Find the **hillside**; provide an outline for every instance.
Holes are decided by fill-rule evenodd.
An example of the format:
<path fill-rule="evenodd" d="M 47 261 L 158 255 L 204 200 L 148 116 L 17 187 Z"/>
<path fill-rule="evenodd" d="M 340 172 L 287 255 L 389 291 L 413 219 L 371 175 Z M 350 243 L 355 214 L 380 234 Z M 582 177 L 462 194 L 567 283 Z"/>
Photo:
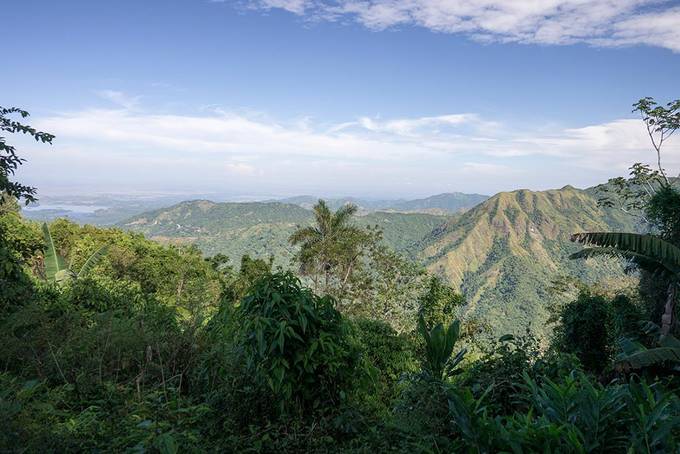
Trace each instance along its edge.
<path fill-rule="evenodd" d="M 569 242 L 569 235 L 574 232 L 610 230 L 633 231 L 637 228 L 633 219 L 621 212 L 598 207 L 596 199 L 590 192 L 568 186 L 562 189 L 537 192 L 520 190 L 498 194 L 433 232 L 422 242 L 420 257 L 429 270 L 445 277 L 456 287 L 463 291 L 468 301 L 466 315 L 477 317 L 489 323 L 495 332 L 522 332 L 527 327 L 538 333 L 545 333 L 545 323 L 549 315 L 549 306 L 557 301 L 548 292 L 551 279 L 561 274 L 570 274 L 588 281 L 595 281 L 607 273 L 622 276 L 620 264 L 612 261 L 594 260 L 585 262 L 572 262 L 566 257 L 578 247 Z"/>
<path fill-rule="evenodd" d="M 289 263 L 294 251 L 288 243 L 288 238 L 297 225 L 307 225 L 313 221 L 313 212 L 298 205 L 275 202 L 221 203 L 200 200 L 184 202 L 170 207 L 147 212 L 120 223 L 123 228 L 143 233 L 150 238 L 163 242 L 184 243 L 194 244 L 208 255 L 223 253 L 236 260 L 245 254 L 258 257 L 268 257 L 273 254 L 278 264 L 285 265 Z M 413 246 L 434 229 L 448 221 L 451 217 L 414 213 L 396 213 L 374 212 L 356 218 L 360 225 L 379 225 L 383 230 L 385 243 L 394 249 L 409 254 L 413 254 Z"/>

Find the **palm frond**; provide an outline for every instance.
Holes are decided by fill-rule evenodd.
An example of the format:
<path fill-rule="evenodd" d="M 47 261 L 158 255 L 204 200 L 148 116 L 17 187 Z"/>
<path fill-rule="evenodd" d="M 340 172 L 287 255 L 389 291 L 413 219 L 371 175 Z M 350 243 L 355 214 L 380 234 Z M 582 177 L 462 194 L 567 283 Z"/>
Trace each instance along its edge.
<path fill-rule="evenodd" d="M 301 228 L 292 233 L 289 238 L 289 242 L 293 245 L 301 243 L 313 242 L 317 241 L 321 237 L 321 233 L 316 227 L 307 227 Z"/>
<path fill-rule="evenodd" d="M 333 216 L 332 225 L 335 230 L 343 228 L 351 218 L 358 211 L 358 207 L 354 204 L 348 203 L 337 210 Z"/>
<path fill-rule="evenodd" d="M 315 218 L 315 220 L 320 232 L 323 234 L 330 230 L 333 215 L 330 209 L 324 200 L 319 199 L 318 203 L 313 207 Z"/>

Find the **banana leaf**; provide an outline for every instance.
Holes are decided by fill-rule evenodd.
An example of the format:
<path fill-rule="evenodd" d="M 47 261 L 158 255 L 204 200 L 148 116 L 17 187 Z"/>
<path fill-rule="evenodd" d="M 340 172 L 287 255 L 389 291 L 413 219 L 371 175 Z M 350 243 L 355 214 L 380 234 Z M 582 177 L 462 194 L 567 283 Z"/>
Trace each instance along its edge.
<path fill-rule="evenodd" d="M 48 225 L 44 222 L 42 228 L 46 248 L 44 252 L 44 258 L 45 274 L 48 280 L 55 281 L 58 273 L 66 269 L 65 260 L 57 252 Z"/>

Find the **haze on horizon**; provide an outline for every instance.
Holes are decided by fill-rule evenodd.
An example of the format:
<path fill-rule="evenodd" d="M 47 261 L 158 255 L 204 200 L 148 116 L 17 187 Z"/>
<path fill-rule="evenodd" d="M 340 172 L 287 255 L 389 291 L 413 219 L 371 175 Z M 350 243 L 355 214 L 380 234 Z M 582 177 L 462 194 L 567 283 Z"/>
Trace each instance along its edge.
<path fill-rule="evenodd" d="M 106 2 L 25 0 L 2 5 L 6 33 L 18 42 L 4 48 L 10 70 L 0 73 L 4 106 L 19 106 L 31 112 L 30 124 L 57 136 L 51 147 L 12 137 L 26 162 L 17 178 L 37 187 L 40 195 L 114 193 L 214 194 L 261 197 L 309 195 L 395 199 L 423 197 L 446 192 L 493 194 L 505 190 L 592 186 L 625 173 L 633 161 L 652 163 L 655 158 L 642 122 L 631 110 L 631 103 L 646 95 L 664 102 L 678 98 L 677 77 L 680 72 L 680 7 L 676 2 L 643 0 L 631 2 L 557 0 L 550 2 L 488 0 L 478 7 L 459 0 L 369 1 L 287 0 Z M 665 163 L 671 175 L 680 171 L 680 139 L 666 144 Z"/>

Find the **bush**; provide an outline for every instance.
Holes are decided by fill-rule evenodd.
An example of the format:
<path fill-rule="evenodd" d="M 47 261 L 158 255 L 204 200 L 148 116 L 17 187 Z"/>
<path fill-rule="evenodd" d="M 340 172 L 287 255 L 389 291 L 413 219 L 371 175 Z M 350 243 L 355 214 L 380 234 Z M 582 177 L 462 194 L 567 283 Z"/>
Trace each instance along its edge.
<path fill-rule="evenodd" d="M 501 414 L 508 414 L 517 408 L 517 396 L 521 389 L 523 381 L 523 374 L 530 372 L 533 376 L 532 370 L 540 354 L 537 340 L 528 333 L 524 336 L 518 337 L 506 335 L 482 348 L 482 355 L 468 367 L 462 377 L 461 384 L 470 388 L 474 396 L 479 397 L 486 394 L 486 402 L 494 412 Z"/>
<path fill-rule="evenodd" d="M 399 383 L 405 374 L 414 373 L 417 369 L 418 365 L 415 355 L 415 346 L 413 340 L 405 335 L 399 334 L 387 323 L 375 320 L 365 319 L 358 319 L 353 322 L 358 340 L 361 343 L 366 360 L 377 370 L 377 386 L 372 398 L 378 405 L 387 409 L 393 399 L 397 397 L 400 388 Z"/>
<path fill-rule="evenodd" d="M 246 374 L 253 378 L 259 390 L 266 388 L 270 391 L 278 414 L 301 413 L 337 407 L 352 390 L 365 371 L 358 343 L 351 337 L 348 325 L 334 306 L 335 302 L 331 297 L 314 295 L 310 290 L 302 287 L 299 280 L 292 273 L 274 273 L 257 281 L 240 303 L 237 313 L 241 326 L 237 345 L 242 348 Z"/>
<path fill-rule="evenodd" d="M 576 300 L 568 304 L 560 311 L 558 324 L 556 328 L 552 346 L 554 350 L 576 355 L 586 371 L 601 373 L 609 366 L 616 347 L 616 342 L 619 337 L 633 334 L 640 319 L 640 312 L 628 297 L 621 295 L 609 301 L 606 297 L 599 295 L 592 295 L 585 291 L 580 293 Z"/>

